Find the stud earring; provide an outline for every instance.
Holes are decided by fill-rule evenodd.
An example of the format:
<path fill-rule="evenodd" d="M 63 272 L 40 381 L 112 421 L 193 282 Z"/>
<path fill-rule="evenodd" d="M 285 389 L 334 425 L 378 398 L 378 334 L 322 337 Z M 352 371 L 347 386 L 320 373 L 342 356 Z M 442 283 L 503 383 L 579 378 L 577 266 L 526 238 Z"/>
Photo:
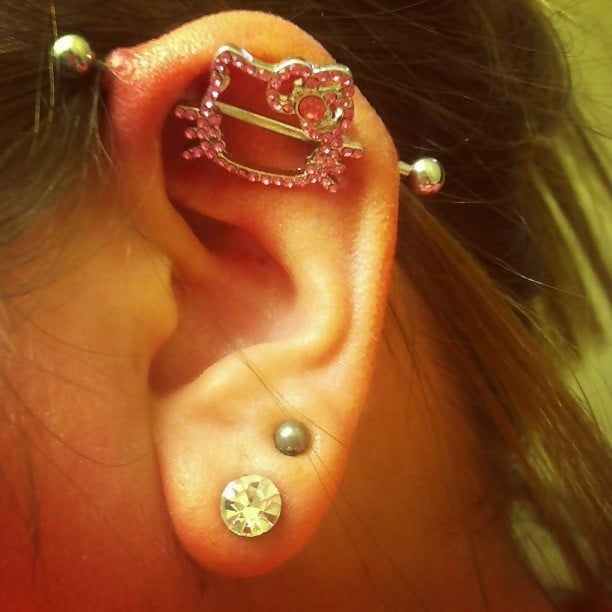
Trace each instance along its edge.
<path fill-rule="evenodd" d="M 227 44 L 218 49 L 212 63 L 209 86 L 199 107 L 180 105 L 175 108 L 176 117 L 190 121 L 194 124 L 185 129 L 185 136 L 189 144 L 183 155 L 187 161 L 206 157 L 229 172 L 253 182 L 290 188 L 317 183 L 332 193 L 338 190 L 339 180 L 346 168 L 345 160 L 362 158 L 364 150 L 361 144 L 348 138 L 347 134 L 354 117 L 353 99 L 355 88 L 350 68 L 337 64 L 319 66 L 300 58 L 290 58 L 271 64 L 255 58 L 245 49 Z M 306 158 L 302 166 L 292 171 L 257 168 L 238 162 L 228 151 L 221 128 L 223 116 L 231 117 L 276 133 L 313 144 L 315 148 Z M 287 116 L 300 126 L 293 125 L 220 101 L 219 96 L 230 84 L 232 71 L 240 71 L 266 83 L 265 95 L 268 105 L 281 116 Z M 421 195 L 433 194 L 441 188 L 444 181 L 444 172 L 440 163 L 434 158 L 424 158 L 412 164 L 399 162 L 399 175 L 412 177 L 410 183 L 414 191 Z"/>
<path fill-rule="evenodd" d="M 282 508 L 282 501 L 279 490 L 270 479 L 256 474 L 242 476 L 229 482 L 225 487 L 221 495 L 220 506 L 221 517 L 227 528 L 233 533 L 242 537 L 256 537 L 265 534 L 275 526 L 280 516 Z"/>
<path fill-rule="evenodd" d="M 289 456 L 296 456 L 303 453 L 309 447 L 310 437 L 308 429 L 301 422 L 291 419 L 281 422 L 275 432 L 274 439 L 276 448 L 282 453 Z"/>

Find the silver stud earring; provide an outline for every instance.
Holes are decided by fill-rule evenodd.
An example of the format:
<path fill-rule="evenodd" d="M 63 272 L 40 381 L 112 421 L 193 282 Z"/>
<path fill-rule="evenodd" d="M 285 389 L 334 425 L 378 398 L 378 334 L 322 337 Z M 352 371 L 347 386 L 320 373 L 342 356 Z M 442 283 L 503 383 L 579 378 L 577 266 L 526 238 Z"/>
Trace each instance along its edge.
<path fill-rule="evenodd" d="M 310 435 L 308 429 L 301 422 L 291 419 L 282 422 L 277 428 L 274 437 L 276 448 L 282 453 L 289 456 L 296 456 L 303 453 L 308 448 L 310 441 Z"/>
<path fill-rule="evenodd" d="M 255 537 L 263 535 L 272 529 L 279 519 L 282 508 L 282 501 L 279 490 L 270 479 L 256 474 L 249 474 L 228 482 L 221 495 L 220 508 L 221 517 L 228 529 L 235 534 L 242 537 Z"/>

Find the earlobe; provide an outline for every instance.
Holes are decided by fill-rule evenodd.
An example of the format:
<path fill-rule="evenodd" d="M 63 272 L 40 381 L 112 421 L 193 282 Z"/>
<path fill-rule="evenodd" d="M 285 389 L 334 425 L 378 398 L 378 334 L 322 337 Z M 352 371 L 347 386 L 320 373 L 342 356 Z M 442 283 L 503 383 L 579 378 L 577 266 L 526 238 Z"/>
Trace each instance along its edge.
<path fill-rule="evenodd" d="M 330 63 L 333 59 L 309 36 L 294 25 L 271 15 L 245 11 L 211 15 L 133 50 L 118 51 L 111 59 L 110 100 L 117 161 L 130 202 L 139 202 L 132 213 L 145 234 L 170 256 L 177 278 L 175 293 L 179 315 L 179 328 L 151 365 L 151 383 L 155 398 L 154 432 L 169 512 L 182 545 L 204 567 L 230 575 L 246 576 L 268 571 L 301 549 L 321 520 L 342 477 L 348 446 L 367 391 L 378 337 L 381 327 L 393 255 L 399 178 L 395 148 L 382 122 L 361 95 L 355 94 L 355 119 L 350 136 L 364 146 L 364 157 L 346 167 L 346 184 L 333 194 L 315 184 L 298 189 L 267 187 L 232 174 L 205 159 L 186 161 L 181 155 L 183 126 L 171 113 L 192 83 L 207 74 L 216 50 L 229 40 L 248 48 L 253 54 L 272 62 L 297 55 L 318 63 Z M 245 475 L 258 475 L 273 481 L 280 493 L 283 510 L 273 528 L 260 537 L 241 537 L 228 528 L 222 513 L 222 494 L 230 482 Z M 298 454 L 280 452 L 276 433 L 282 422 L 292 418 L 307 427 L 310 440 Z M 261 147 L 263 135 L 248 129 L 243 146 Z M 265 32 L 269 35 L 254 37 L 252 32 Z"/>

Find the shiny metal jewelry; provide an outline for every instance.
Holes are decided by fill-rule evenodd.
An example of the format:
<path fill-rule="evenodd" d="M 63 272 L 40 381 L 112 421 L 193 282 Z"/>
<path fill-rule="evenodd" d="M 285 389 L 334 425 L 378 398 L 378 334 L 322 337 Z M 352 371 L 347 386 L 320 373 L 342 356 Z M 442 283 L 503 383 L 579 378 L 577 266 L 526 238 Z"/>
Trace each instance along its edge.
<path fill-rule="evenodd" d="M 276 448 L 282 453 L 289 456 L 296 456 L 301 454 L 307 450 L 310 442 L 310 433 L 304 424 L 294 419 L 289 419 L 282 422 L 277 428 L 275 432 L 274 439 Z"/>
<path fill-rule="evenodd" d="M 353 99 L 355 88 L 350 68 L 337 64 L 319 66 L 300 58 L 290 58 L 271 64 L 255 58 L 246 50 L 227 43 L 218 49 L 212 62 L 209 85 L 199 107 L 180 105 L 175 108 L 176 117 L 193 122 L 184 132 L 189 144 L 183 154 L 184 158 L 190 160 L 206 157 L 229 172 L 253 182 L 290 188 L 317 183 L 332 193 L 338 190 L 340 177 L 346 169 L 345 160 L 363 157 L 364 150 L 361 144 L 348 138 L 347 132 L 354 118 Z M 231 117 L 276 133 L 314 144 L 315 148 L 306 158 L 301 167 L 291 171 L 255 168 L 237 161 L 228 153 L 221 127 L 223 116 Z M 218 98 L 231 82 L 231 70 L 238 70 L 266 83 L 265 95 L 267 103 L 274 111 L 299 123 L 299 127 L 222 102 Z M 443 184 L 444 174 L 441 164 L 433 158 L 425 158 L 412 164 L 400 162 L 399 171 L 402 176 L 416 176 L 411 184 L 414 191 L 422 195 L 436 193 Z"/>
<path fill-rule="evenodd" d="M 220 502 L 220 514 L 225 525 L 233 533 L 242 537 L 256 537 L 265 534 L 275 526 L 280 516 L 282 508 L 282 500 L 278 488 L 269 478 L 256 474 L 242 476 L 229 482 L 222 491 Z"/>
<path fill-rule="evenodd" d="M 59 67 L 61 76 L 78 77 L 83 76 L 93 71 L 97 66 L 97 59 L 95 54 L 87 40 L 79 35 L 71 34 L 67 34 L 57 39 L 54 43 L 51 51 L 52 55 Z"/>

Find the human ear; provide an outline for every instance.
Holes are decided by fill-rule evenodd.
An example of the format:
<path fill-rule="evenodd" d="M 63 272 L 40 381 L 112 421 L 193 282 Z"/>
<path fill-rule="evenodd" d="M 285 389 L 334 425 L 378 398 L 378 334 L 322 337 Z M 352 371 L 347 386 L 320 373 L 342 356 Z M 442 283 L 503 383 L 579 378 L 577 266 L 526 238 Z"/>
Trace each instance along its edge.
<path fill-rule="evenodd" d="M 171 115 L 175 103 L 190 97 L 195 82 L 203 93 L 206 76 L 217 49 L 229 41 L 249 50 L 254 56 L 272 62 L 299 56 L 320 65 L 334 63 L 328 53 L 303 30 L 273 15 L 238 10 L 207 16 L 136 48 L 116 50 L 108 59 L 107 85 L 117 180 L 136 224 L 173 262 L 179 326 L 151 366 L 151 384 L 154 398 L 153 431 L 169 514 L 182 546 L 201 566 L 227 575 L 248 576 L 270 570 L 303 548 L 329 507 L 343 472 L 350 443 L 368 388 L 383 318 L 394 249 L 399 179 L 395 146 L 379 117 L 357 90 L 354 99 L 355 118 L 349 136 L 363 145 L 365 153 L 360 160 L 349 160 L 338 193 L 330 193 L 317 184 L 292 189 L 249 182 L 204 159 L 185 161 L 181 156 L 183 124 Z M 282 513 L 275 527 L 259 538 L 242 538 L 229 531 L 220 517 L 220 494 L 228 482 L 245 474 L 261 474 L 276 483 L 282 498 Z M 271 156 L 277 163 L 292 147 L 251 126 L 232 125 L 239 152 Z M 310 429 L 311 447 L 296 457 L 277 451 L 273 437 L 278 424 L 291 416 Z M 253 89 L 247 84 L 232 93 L 234 102 L 247 106 Z"/>

